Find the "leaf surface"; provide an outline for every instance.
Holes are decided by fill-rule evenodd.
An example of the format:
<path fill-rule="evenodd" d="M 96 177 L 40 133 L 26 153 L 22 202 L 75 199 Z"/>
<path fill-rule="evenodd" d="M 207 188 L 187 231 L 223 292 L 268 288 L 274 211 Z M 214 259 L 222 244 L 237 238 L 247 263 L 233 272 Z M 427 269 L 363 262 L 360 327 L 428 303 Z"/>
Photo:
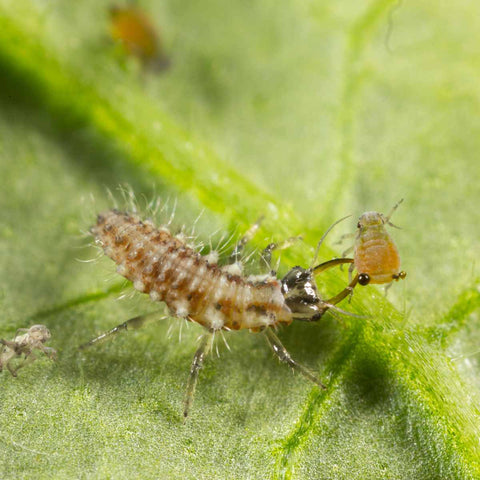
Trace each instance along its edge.
<path fill-rule="evenodd" d="M 0 338 L 12 338 L 16 329 L 34 323 L 48 324 L 59 359 L 55 365 L 40 359 L 13 379 L 5 372 L 0 378 L 2 406 L 0 413 L 0 469 L 3 478 L 248 478 L 421 479 L 480 478 L 479 371 L 479 173 L 480 121 L 477 113 L 479 100 L 478 7 L 465 0 L 452 7 L 423 0 L 414 4 L 387 0 L 367 2 L 185 2 L 141 3 L 160 32 L 172 66 L 160 74 L 143 70 L 135 59 L 121 59 L 108 37 L 108 2 L 0 1 L 0 203 Z M 256 248 L 302 233 L 304 241 L 281 253 L 281 273 L 294 265 L 310 265 L 316 242 L 331 223 L 342 216 L 374 209 L 386 213 L 401 198 L 405 199 L 392 220 L 403 229 L 393 231 L 408 278 L 390 289 L 388 299 L 376 287 L 357 288 L 351 303 L 341 307 L 365 317 L 325 316 L 319 324 L 295 324 L 278 333 L 295 359 L 317 371 L 329 388 L 323 393 L 276 362 L 261 335 L 240 332 L 226 335 L 231 351 L 218 342 L 220 356 L 213 355 L 202 370 L 191 417 L 184 427 L 181 417 L 183 391 L 200 329 L 194 325 L 184 328 L 179 342 L 179 321 L 163 322 L 81 354 L 75 348 L 100 332 L 156 307 L 143 297 L 115 300 L 124 286 L 109 259 L 80 263 L 96 254 L 79 235 L 110 202 L 105 189 L 128 183 L 141 201 L 141 197 L 177 198 L 175 224 L 191 225 L 203 208 L 196 232 L 206 244 L 215 230 L 238 236 L 263 213 L 266 218 L 253 243 Z M 352 218 L 336 228 L 321 251 L 322 260 L 340 254 L 343 247 L 333 243 L 343 233 L 355 229 Z M 346 272 L 337 271 L 319 278 L 319 287 L 327 297 L 345 286 Z"/>

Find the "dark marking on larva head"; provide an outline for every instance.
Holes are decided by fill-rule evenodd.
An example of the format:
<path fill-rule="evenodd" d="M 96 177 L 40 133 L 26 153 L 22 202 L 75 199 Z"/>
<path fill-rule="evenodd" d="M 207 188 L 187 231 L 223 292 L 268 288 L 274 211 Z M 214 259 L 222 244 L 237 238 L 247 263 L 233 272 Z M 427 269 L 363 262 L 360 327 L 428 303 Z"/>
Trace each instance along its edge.
<path fill-rule="evenodd" d="M 287 273 L 282 280 L 281 290 L 284 297 L 286 305 L 290 308 L 294 318 L 309 321 L 314 321 L 319 319 L 323 314 L 327 310 L 321 300 L 313 277 L 311 269 L 305 269 L 297 265 Z"/>

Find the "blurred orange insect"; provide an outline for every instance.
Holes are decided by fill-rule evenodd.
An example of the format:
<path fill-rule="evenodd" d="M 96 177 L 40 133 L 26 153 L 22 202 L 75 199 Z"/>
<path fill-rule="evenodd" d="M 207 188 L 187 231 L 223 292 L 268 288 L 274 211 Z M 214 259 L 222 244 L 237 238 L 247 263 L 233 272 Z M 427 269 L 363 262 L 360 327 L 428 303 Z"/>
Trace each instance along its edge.
<path fill-rule="evenodd" d="M 114 6 L 110 8 L 110 32 L 112 39 L 121 44 L 126 53 L 139 59 L 144 65 L 162 69 L 166 68 L 169 62 L 164 54 L 159 36 L 154 26 L 146 14 L 138 8 L 134 6 Z"/>
<path fill-rule="evenodd" d="M 350 276 L 355 268 L 358 273 L 358 283 L 362 285 L 373 284 L 391 284 L 394 280 L 397 281 L 406 277 L 406 272 L 400 269 L 400 258 L 397 247 L 384 226 L 389 225 L 395 227 L 390 221 L 391 217 L 403 200 L 403 198 L 395 205 L 387 216 L 374 211 L 366 212 L 360 217 L 357 225 L 358 231 L 355 241 L 354 247 L 354 257 L 353 262 L 349 269 Z"/>

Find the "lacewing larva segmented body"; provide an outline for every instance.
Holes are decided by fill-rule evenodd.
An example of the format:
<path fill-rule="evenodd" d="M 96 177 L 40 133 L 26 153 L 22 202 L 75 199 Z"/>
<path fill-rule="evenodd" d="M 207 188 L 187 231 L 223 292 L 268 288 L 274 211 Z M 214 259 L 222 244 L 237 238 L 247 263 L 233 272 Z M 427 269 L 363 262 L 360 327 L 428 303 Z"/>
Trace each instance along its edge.
<path fill-rule="evenodd" d="M 211 330 L 259 329 L 280 323 L 290 323 L 292 319 L 291 311 L 286 307 L 281 290 L 281 285 L 277 278 L 268 276 L 259 281 L 256 277 L 246 277 L 229 273 L 228 267 L 223 269 L 208 260 L 182 241 L 174 236 L 166 228 L 156 229 L 150 222 L 141 221 L 137 216 L 111 211 L 99 216 L 97 224 L 91 231 L 103 246 L 106 254 L 118 265 L 117 271 L 133 283 L 135 289 L 149 294 L 152 300 L 165 302 L 172 315 L 189 319 Z"/>
<path fill-rule="evenodd" d="M 337 295 L 328 300 L 321 300 L 313 276 L 327 269 L 343 263 L 352 263 L 352 259 L 335 259 L 312 268 L 295 267 L 287 273 L 283 279 L 279 279 L 271 272 L 265 275 L 243 276 L 236 260 L 238 254 L 257 228 L 252 228 L 237 244 L 231 257 L 233 264 L 220 267 L 216 262 L 216 255 L 203 256 L 181 239 L 175 236 L 165 227 L 156 228 L 150 220 L 143 221 L 135 214 L 123 213 L 115 209 L 98 215 L 96 225 L 91 228 L 91 233 L 107 255 L 117 264 L 117 272 L 132 282 L 135 289 L 148 294 L 153 301 L 164 302 L 173 316 L 187 319 L 203 326 L 205 331 L 192 363 L 185 401 L 184 415 L 185 419 L 192 403 L 198 372 L 211 346 L 213 334 L 220 330 L 232 330 L 249 329 L 254 332 L 263 331 L 277 356 L 321 387 L 326 387 L 307 369 L 293 360 L 271 328 L 281 324 L 289 324 L 295 320 L 316 321 L 329 309 L 349 295 L 358 281 L 357 277 Z M 139 328 L 150 320 L 150 315 L 144 315 L 130 320 L 97 337 L 81 347 L 89 346 L 113 336 L 123 330 Z M 266 258 L 270 258 L 271 251 L 279 246 L 271 243 L 264 252 Z"/>

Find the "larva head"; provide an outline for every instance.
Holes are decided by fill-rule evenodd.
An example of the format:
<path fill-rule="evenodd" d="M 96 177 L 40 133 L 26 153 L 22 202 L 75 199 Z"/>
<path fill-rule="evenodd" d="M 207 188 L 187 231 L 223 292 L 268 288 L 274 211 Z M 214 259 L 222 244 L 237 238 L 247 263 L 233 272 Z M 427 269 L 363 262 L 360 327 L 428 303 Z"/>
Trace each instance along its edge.
<path fill-rule="evenodd" d="M 318 294 L 317 288 L 312 274 L 312 270 L 296 266 L 289 271 L 282 279 L 282 291 L 286 304 L 291 310 L 294 319 L 308 321 L 318 320 L 327 309 Z"/>

